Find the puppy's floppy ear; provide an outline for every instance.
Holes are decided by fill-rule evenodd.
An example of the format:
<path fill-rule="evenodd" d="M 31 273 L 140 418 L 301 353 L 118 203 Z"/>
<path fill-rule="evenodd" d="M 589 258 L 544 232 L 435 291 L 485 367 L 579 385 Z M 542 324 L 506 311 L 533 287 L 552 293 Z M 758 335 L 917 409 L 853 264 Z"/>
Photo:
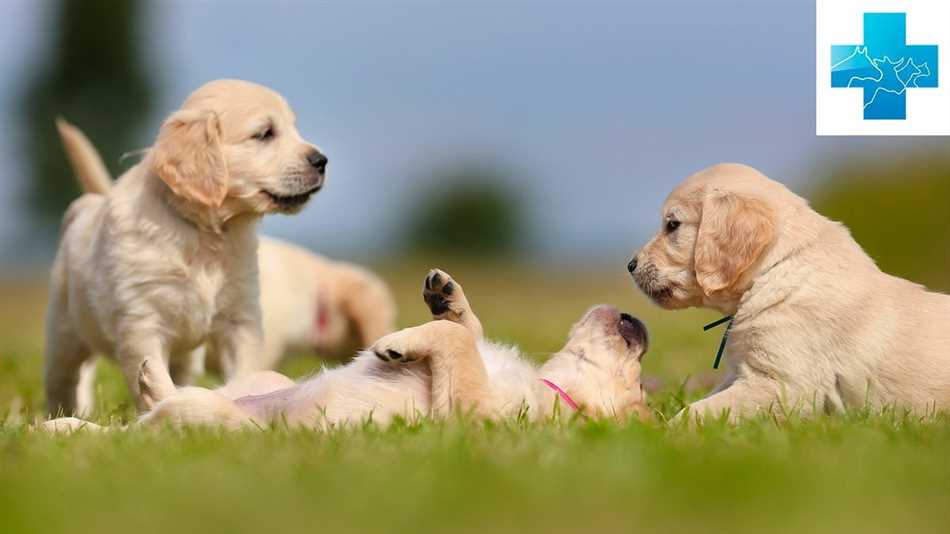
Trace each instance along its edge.
<path fill-rule="evenodd" d="M 775 223 L 773 211 L 761 201 L 717 190 L 708 193 L 703 203 L 702 217 L 696 243 L 694 268 L 697 280 L 706 295 L 731 287 L 756 263 L 775 238 Z"/>
<path fill-rule="evenodd" d="M 228 170 L 221 148 L 219 119 L 215 113 L 189 110 L 180 110 L 169 117 L 162 126 L 157 140 L 150 153 L 151 170 L 163 180 L 176 195 L 209 207 L 220 207 L 227 195 Z"/>

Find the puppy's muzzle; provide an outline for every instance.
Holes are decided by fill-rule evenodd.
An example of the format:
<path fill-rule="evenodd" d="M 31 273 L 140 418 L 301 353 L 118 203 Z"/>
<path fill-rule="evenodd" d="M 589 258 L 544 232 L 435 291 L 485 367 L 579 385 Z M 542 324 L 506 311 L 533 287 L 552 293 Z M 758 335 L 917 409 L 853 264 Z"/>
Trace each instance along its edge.
<path fill-rule="evenodd" d="M 666 302 L 672 295 L 672 287 L 669 285 L 660 281 L 659 273 L 654 265 L 648 263 L 644 265 L 637 265 L 635 270 L 631 271 L 632 276 L 638 287 L 649 297 L 659 304 Z"/>

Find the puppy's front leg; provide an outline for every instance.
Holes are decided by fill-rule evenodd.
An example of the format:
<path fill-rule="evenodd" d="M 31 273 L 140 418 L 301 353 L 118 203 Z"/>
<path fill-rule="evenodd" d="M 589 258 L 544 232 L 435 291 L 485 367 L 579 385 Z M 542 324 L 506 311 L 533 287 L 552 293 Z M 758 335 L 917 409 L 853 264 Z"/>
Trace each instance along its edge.
<path fill-rule="evenodd" d="M 218 322 L 214 327 L 207 349 L 217 358 L 225 381 L 235 377 L 243 375 L 255 370 L 255 364 L 262 349 L 262 341 L 261 328 L 259 320 L 250 319 L 238 320 L 225 320 Z"/>
<path fill-rule="evenodd" d="M 165 396 L 176 389 L 168 370 L 168 364 L 169 358 L 163 340 L 157 335 L 128 332 L 123 337 L 123 342 L 117 347 L 117 359 L 129 389 L 135 398 L 140 413 L 150 410 Z M 151 381 L 146 384 L 140 381 L 140 372 L 147 361 L 149 365 Z M 142 384 L 148 386 L 143 389 Z"/>
<path fill-rule="evenodd" d="M 734 382 L 723 389 L 689 405 L 680 412 L 674 419 L 678 420 L 687 417 L 696 420 L 701 420 L 707 417 L 716 418 L 728 413 L 729 422 L 735 423 L 744 417 L 749 417 L 775 409 L 781 409 L 780 385 L 770 380 L 762 379 L 753 380 L 737 378 Z"/>
<path fill-rule="evenodd" d="M 399 365 L 427 359 L 432 374 L 431 411 L 436 417 L 443 418 L 457 410 L 483 416 L 491 415 L 494 409 L 485 366 L 477 349 L 475 337 L 470 329 L 460 324 L 446 320 L 436 320 L 416 327 L 408 328 L 380 338 L 370 349 L 379 359 Z"/>

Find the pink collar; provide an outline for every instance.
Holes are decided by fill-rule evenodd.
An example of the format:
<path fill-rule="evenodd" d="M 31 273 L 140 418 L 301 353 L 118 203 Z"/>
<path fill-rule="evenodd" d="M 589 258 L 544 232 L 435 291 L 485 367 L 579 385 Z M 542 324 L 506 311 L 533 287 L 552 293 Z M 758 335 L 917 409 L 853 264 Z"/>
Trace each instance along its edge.
<path fill-rule="evenodd" d="M 551 381 L 547 379 L 542 378 L 541 382 L 556 392 L 561 399 L 570 407 L 576 412 L 581 413 L 579 405 L 574 401 L 568 393 L 556 384 Z"/>

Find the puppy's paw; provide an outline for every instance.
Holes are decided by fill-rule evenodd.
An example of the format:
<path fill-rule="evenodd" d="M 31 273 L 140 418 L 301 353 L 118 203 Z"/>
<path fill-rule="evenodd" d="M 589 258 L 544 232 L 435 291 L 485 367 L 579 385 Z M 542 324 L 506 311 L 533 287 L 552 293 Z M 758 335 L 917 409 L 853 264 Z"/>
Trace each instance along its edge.
<path fill-rule="evenodd" d="M 140 366 L 138 374 L 138 381 L 141 407 L 145 410 L 150 410 L 161 401 L 173 395 L 177 392 L 177 388 L 171 379 L 166 368 L 152 359 L 145 359 Z"/>
<path fill-rule="evenodd" d="M 375 342 L 369 349 L 376 357 L 385 362 L 389 362 L 399 364 L 405 364 L 413 362 L 419 359 L 418 355 L 413 353 L 410 346 L 411 329 L 406 329 L 386 335 Z"/>
<path fill-rule="evenodd" d="M 461 287 L 450 275 L 438 269 L 433 269 L 426 275 L 423 291 L 423 297 L 433 316 L 438 317 L 444 317 L 459 318 L 470 309 Z"/>

